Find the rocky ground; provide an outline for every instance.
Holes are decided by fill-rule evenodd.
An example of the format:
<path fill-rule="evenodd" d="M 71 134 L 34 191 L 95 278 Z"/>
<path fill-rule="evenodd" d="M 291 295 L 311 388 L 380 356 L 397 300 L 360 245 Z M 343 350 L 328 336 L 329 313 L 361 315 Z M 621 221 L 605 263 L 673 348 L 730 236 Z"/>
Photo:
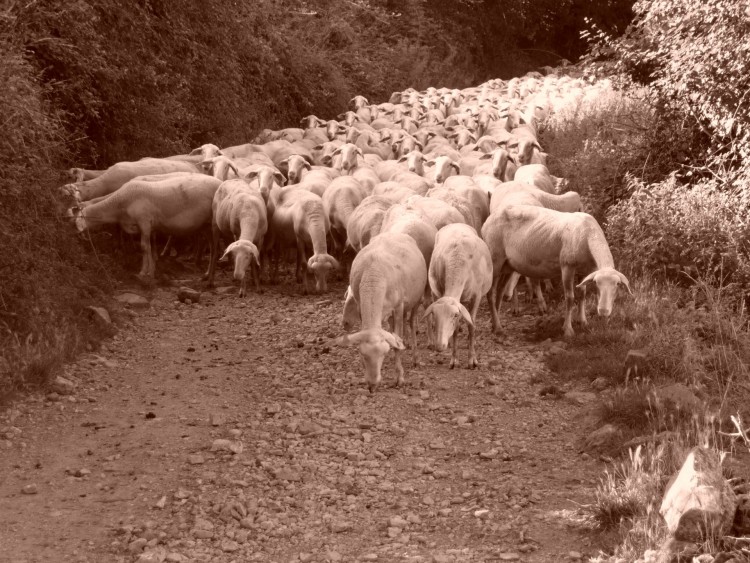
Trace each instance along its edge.
<path fill-rule="evenodd" d="M 598 550 L 573 516 L 579 504 L 590 502 L 603 464 L 580 451 L 579 440 L 591 430 L 594 393 L 554 379 L 542 362 L 545 353 L 560 353 L 560 347 L 526 341 L 521 331 L 536 321 L 533 313 L 509 320 L 507 338 L 492 337 L 486 309 L 480 310 L 478 349 L 481 365 L 478 370 L 448 369 L 449 353 L 428 351 L 420 334 L 419 367 L 406 363 L 407 387 L 393 388 L 392 358 L 386 359 L 385 386 L 369 395 L 356 349 L 331 347 L 328 340 L 339 335 L 344 283 L 334 284 L 325 296 L 302 296 L 292 283 L 238 300 L 235 286 L 203 293 L 198 304 L 180 304 L 174 287 L 159 288 L 149 294 L 150 306 L 134 309 L 116 337 L 101 349 L 66 367 L 55 393 L 24 399 L 0 413 L 0 562 L 222 562 L 367 561 L 450 562 L 505 561 L 549 562 L 584 559 Z M 568 394 L 543 395 L 539 392 L 553 383 Z M 461 335 L 461 366 L 466 365 L 465 333 Z"/>

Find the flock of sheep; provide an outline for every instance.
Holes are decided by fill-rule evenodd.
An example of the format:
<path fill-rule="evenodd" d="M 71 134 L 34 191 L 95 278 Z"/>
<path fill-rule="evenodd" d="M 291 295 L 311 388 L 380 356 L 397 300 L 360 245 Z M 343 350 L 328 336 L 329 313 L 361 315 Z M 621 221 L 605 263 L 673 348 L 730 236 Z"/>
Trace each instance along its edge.
<path fill-rule="evenodd" d="M 566 306 L 564 336 L 573 337 L 572 321 L 577 302 L 577 320 L 585 325 L 585 287 L 591 282 L 598 288 L 598 315 L 609 316 L 620 283 L 630 290 L 627 278 L 616 270 L 604 233 L 594 218 L 582 212 L 577 192 L 557 193 L 564 181 L 549 174 L 537 127 L 562 104 L 596 94 L 602 83 L 590 85 L 571 77 L 533 73 L 506 81 L 497 79 L 463 90 L 445 88 L 396 92 L 387 103 L 371 104 L 361 95 L 351 99 L 352 109 L 328 122 L 308 115 L 297 128 L 264 131 L 251 143 L 222 149 L 208 143 L 185 155 L 118 163 L 103 171 L 71 169 L 75 181 L 62 189 L 77 200 L 70 213 L 80 231 L 114 223 L 140 237 L 143 258 L 140 276 L 154 277 L 156 261 L 151 237 L 156 233 L 179 236 L 211 231 L 210 262 L 206 278 L 212 284 L 223 241 L 230 241 L 221 259 L 234 259 L 234 277 L 241 282 L 240 297 L 245 295 L 249 269 L 258 291 L 262 258 L 276 280 L 279 262 L 287 250 L 296 250 L 296 277 L 308 292 L 308 271 L 314 275 L 317 291 L 324 291 L 330 270 L 349 271 L 350 282 L 344 307 L 344 328 L 349 332 L 360 322 L 361 330 L 337 339 L 336 344 L 359 346 L 370 390 L 380 382 L 383 359 L 394 348 L 399 384 L 405 379 L 401 361 L 407 321 L 410 344 L 416 355 L 415 320 L 422 304 L 431 345 L 442 351 L 453 340 L 451 367 L 457 365 L 456 332 L 462 319 L 469 327 L 469 368 L 478 365 L 474 345 L 475 321 L 482 296 L 488 295 L 493 331 L 499 328 L 498 306 L 506 293 L 517 308 L 516 282 L 525 275 L 542 311 L 546 306 L 539 281 L 562 277 Z M 390 317 L 391 332 L 381 328 Z M 576 275 L 585 276 L 576 286 Z"/>

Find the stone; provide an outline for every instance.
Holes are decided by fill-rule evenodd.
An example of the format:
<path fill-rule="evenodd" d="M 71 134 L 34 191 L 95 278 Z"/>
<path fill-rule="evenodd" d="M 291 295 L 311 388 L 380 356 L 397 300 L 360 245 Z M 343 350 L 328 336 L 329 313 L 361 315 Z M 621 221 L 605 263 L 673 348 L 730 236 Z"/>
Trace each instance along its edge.
<path fill-rule="evenodd" d="M 718 453 L 707 448 L 695 447 L 688 455 L 679 472 L 672 479 L 663 497 L 660 512 L 666 523 L 669 531 L 676 541 L 701 542 L 707 538 L 727 535 L 731 528 L 738 500 L 730 485 L 723 477 L 720 458 Z"/>
<path fill-rule="evenodd" d="M 165 508 L 167 500 L 167 496 L 162 496 L 155 504 L 154 506 L 159 509 L 161 509 Z"/>
<path fill-rule="evenodd" d="M 131 292 L 125 292 L 114 296 L 115 300 L 127 307 L 138 309 L 145 309 L 150 307 L 150 303 L 148 299 L 138 294 Z"/>
<path fill-rule="evenodd" d="M 21 490 L 22 494 L 31 495 L 39 494 L 38 493 L 38 488 L 36 484 L 29 484 L 24 486 L 23 486 Z"/>
<path fill-rule="evenodd" d="M 211 451 L 228 451 L 233 453 L 238 454 L 242 453 L 243 449 L 243 444 L 240 442 L 234 442 L 230 440 L 226 439 L 217 439 L 212 442 Z"/>
<path fill-rule="evenodd" d="M 112 323 L 111 318 L 109 312 L 105 308 L 93 306 L 86 306 L 85 308 L 90 314 L 91 318 L 95 319 L 96 321 L 105 325 L 111 325 Z"/>
<path fill-rule="evenodd" d="M 221 426 L 227 422 L 227 418 L 226 414 L 222 413 L 211 413 L 209 419 L 211 426 Z"/>
<path fill-rule="evenodd" d="M 146 546 L 149 541 L 145 538 L 138 538 L 128 544 L 128 550 L 132 553 L 141 553 Z"/>
<path fill-rule="evenodd" d="M 399 516 L 396 516 L 389 519 L 388 524 L 391 527 L 405 528 L 408 524 L 408 522 Z"/>
<path fill-rule="evenodd" d="M 601 451 L 609 449 L 616 446 L 621 436 L 621 432 L 619 428 L 612 424 L 607 424 L 590 433 L 585 440 L 585 449 L 590 450 Z"/>
<path fill-rule="evenodd" d="M 177 294 L 177 298 L 180 302 L 185 303 L 187 299 L 192 303 L 200 303 L 201 292 L 188 287 L 183 286 L 179 288 Z"/>
<path fill-rule="evenodd" d="M 354 527 L 352 523 L 347 521 L 339 521 L 331 523 L 331 530 L 335 533 L 342 533 L 350 530 Z"/>
<path fill-rule="evenodd" d="M 595 401 L 597 397 L 596 393 L 588 392 L 571 391 L 564 394 L 565 399 L 574 404 L 579 405 L 585 405 L 591 403 Z"/>
<path fill-rule="evenodd" d="M 204 457 L 200 454 L 192 454 L 188 456 L 188 461 L 191 465 L 195 465 L 202 464 L 205 462 Z"/>
<path fill-rule="evenodd" d="M 163 549 L 154 549 L 141 554 L 139 558 L 136 561 L 136 563 L 162 563 L 166 560 L 167 554 Z"/>
<path fill-rule="evenodd" d="M 610 382 L 608 378 L 604 377 L 598 377 L 591 382 L 591 388 L 597 391 L 602 391 L 610 386 Z"/>
<path fill-rule="evenodd" d="M 504 561 L 515 561 L 520 559 L 520 555 L 518 553 L 512 552 L 503 552 L 505 553 L 500 553 L 498 556 L 499 560 Z"/>
<path fill-rule="evenodd" d="M 280 480 L 294 482 L 302 481 L 300 474 L 286 468 L 282 468 L 274 473 L 275 479 Z"/>
<path fill-rule="evenodd" d="M 241 548 L 238 543 L 232 540 L 226 539 L 221 541 L 220 547 L 223 552 L 232 553 L 237 551 Z"/>
<path fill-rule="evenodd" d="M 61 376 L 57 376 L 50 386 L 51 390 L 52 391 L 60 395 L 70 395 L 74 393 L 76 385 L 71 381 Z"/>

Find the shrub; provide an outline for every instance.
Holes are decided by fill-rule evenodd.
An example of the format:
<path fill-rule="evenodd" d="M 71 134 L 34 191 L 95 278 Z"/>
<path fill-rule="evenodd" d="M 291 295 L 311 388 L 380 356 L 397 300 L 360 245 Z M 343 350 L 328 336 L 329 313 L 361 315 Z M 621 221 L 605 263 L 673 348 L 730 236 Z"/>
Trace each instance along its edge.
<path fill-rule="evenodd" d="M 747 219 L 750 209 L 742 192 L 721 191 L 715 182 L 707 181 L 694 186 L 682 186 L 672 176 L 663 182 L 647 185 L 633 177 L 629 179 L 632 196 L 612 207 L 607 214 L 607 236 L 619 264 L 624 262 L 635 273 L 648 272 L 679 283 L 687 284 L 700 275 L 717 285 L 722 284 L 737 294 L 750 295 L 750 223 Z"/>

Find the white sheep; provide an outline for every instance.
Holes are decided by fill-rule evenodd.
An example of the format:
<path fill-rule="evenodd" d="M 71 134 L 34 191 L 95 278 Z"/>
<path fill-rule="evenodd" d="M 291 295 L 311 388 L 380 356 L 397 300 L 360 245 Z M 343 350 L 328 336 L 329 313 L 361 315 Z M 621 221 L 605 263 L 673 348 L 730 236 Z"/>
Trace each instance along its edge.
<path fill-rule="evenodd" d="M 234 279 L 241 282 L 240 297 L 246 296 L 247 278 L 246 274 L 248 267 L 252 268 L 256 291 L 260 292 L 260 259 L 258 247 L 262 247 L 264 237 L 268 227 L 267 220 L 267 211 L 265 201 L 258 189 L 251 188 L 247 181 L 239 179 L 224 181 L 214 195 L 212 206 L 212 234 L 211 257 L 207 276 L 209 287 L 213 285 L 219 250 L 220 239 L 224 237 L 234 240 L 226 249 L 221 259 L 223 260 L 230 256 L 234 258 Z"/>
<path fill-rule="evenodd" d="M 622 283 L 631 292 L 627 278 L 615 269 L 613 259 L 602 229 L 593 217 L 584 213 L 566 213 L 540 207 L 525 205 L 512 205 L 490 215 L 482 230 L 482 236 L 491 250 L 494 272 L 493 286 L 490 295 L 498 296 L 499 280 L 511 270 L 534 279 L 545 279 L 555 277 L 561 272 L 566 304 L 566 313 L 563 329 L 566 337 L 573 337 L 572 318 L 576 302 L 576 289 L 579 289 L 578 320 L 585 326 L 585 285 L 592 281 L 597 285 L 599 295 L 597 311 L 600 316 L 607 317 L 611 314 L 618 284 Z M 490 306 L 493 330 L 500 328 L 496 307 Z M 588 274 L 576 287 L 575 274 Z"/>
<path fill-rule="evenodd" d="M 424 288 L 427 278 L 427 268 L 422 254 L 411 236 L 399 233 L 383 233 L 373 238 L 367 246 L 360 251 L 353 261 L 350 278 L 352 297 L 357 304 L 361 314 L 362 327 L 359 332 L 341 337 L 333 341 L 337 345 L 357 345 L 363 360 L 368 387 L 371 393 L 380 382 L 382 365 L 386 354 L 394 347 L 396 354 L 397 385 L 401 386 L 404 382 L 404 371 L 401 360 L 402 353 L 405 348 L 403 340 L 405 315 L 409 316 L 412 345 L 416 348 L 415 342 L 416 338 L 414 323 L 416 312 L 422 300 Z M 391 317 L 391 332 L 384 330 L 381 323 Z"/>
<path fill-rule="evenodd" d="M 109 224 L 117 224 L 127 233 L 140 235 L 140 241 L 143 254 L 142 266 L 139 275 L 148 278 L 154 278 L 156 266 L 151 244 L 151 233 L 159 232 L 171 235 L 183 235 L 193 233 L 209 227 L 212 215 L 212 200 L 222 181 L 204 174 L 184 174 L 176 173 L 159 180 L 137 178 L 125 183 L 119 190 L 98 202 L 80 209 L 75 208 L 72 214 L 79 232 Z"/>
<path fill-rule="evenodd" d="M 438 156 L 433 159 L 425 160 L 424 165 L 435 168 L 427 177 L 437 184 L 441 184 L 450 176 L 455 173 L 456 175 L 461 174 L 461 170 L 457 160 L 459 159 L 454 159 L 449 156 Z"/>
<path fill-rule="evenodd" d="M 175 160 L 151 158 L 146 158 L 132 162 L 127 161 L 117 163 L 109 168 L 100 175 L 92 179 L 63 186 L 61 190 L 64 194 L 72 196 L 80 202 L 108 195 L 118 190 L 127 182 L 139 176 L 164 174 L 175 172 L 185 172 L 198 173 L 199 169 L 193 163 Z"/>
<path fill-rule="evenodd" d="M 347 245 L 358 252 L 369 243 L 372 238 L 379 234 L 385 212 L 392 204 L 391 200 L 381 196 L 372 195 L 365 198 L 350 216 L 347 226 Z"/>
<path fill-rule="evenodd" d="M 480 238 L 471 226 L 460 224 L 451 224 L 438 231 L 429 269 L 429 282 L 434 301 L 425 311 L 424 317 L 432 317 L 435 324 L 434 344 L 439 351 L 444 350 L 452 338 L 452 356 L 450 364 L 451 370 L 458 363 L 456 331 L 462 317 L 468 325 L 468 368 L 474 368 L 478 366 L 474 343 L 476 315 L 482 298 L 490 290 L 493 280 L 492 258 L 487 244 Z"/>
<path fill-rule="evenodd" d="M 566 182 L 562 179 L 551 175 L 547 167 L 543 164 L 528 164 L 518 167 L 513 178 L 516 181 L 532 185 L 540 189 L 553 194 L 559 192 L 559 188 Z"/>
<path fill-rule="evenodd" d="M 344 258 L 347 236 L 347 228 L 351 215 L 367 195 L 358 180 L 351 176 L 341 176 L 333 180 L 323 195 L 322 199 L 324 208 L 330 222 L 330 232 L 334 248 L 343 264 L 343 270 L 346 271 L 346 264 Z"/>
<path fill-rule="evenodd" d="M 326 278 L 329 271 L 339 267 L 338 263 L 327 251 L 326 237 L 330 229 L 330 224 L 320 197 L 309 191 L 292 186 L 283 188 L 275 187 L 271 192 L 268 205 L 269 221 L 268 248 L 275 250 L 275 261 L 272 278 L 276 280 L 278 276 L 278 264 L 282 248 L 291 246 L 297 248 L 296 261 L 296 278 L 298 283 L 302 281 L 304 294 L 308 293 L 307 269 L 312 270 L 316 280 L 316 290 L 321 293 L 327 290 Z M 307 261 L 306 256 L 311 248 L 312 255 Z"/>

